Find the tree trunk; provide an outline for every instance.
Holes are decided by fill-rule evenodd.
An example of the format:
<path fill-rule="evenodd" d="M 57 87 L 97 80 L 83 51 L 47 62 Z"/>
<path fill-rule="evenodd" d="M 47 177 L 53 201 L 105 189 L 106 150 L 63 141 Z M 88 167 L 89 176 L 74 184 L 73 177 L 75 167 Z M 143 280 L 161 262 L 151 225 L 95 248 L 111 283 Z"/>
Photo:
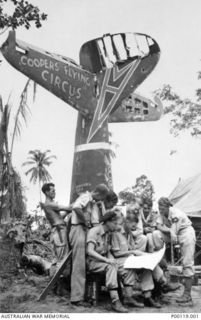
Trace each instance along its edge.
<path fill-rule="evenodd" d="M 42 201 L 41 188 L 41 181 L 39 178 L 39 197 L 41 203 Z M 42 213 L 42 210 L 40 206 L 40 213 Z"/>
<path fill-rule="evenodd" d="M 5 110 L 2 114 L 2 116 L 0 124 L 0 187 L 1 189 L 2 177 L 3 171 L 4 155 L 4 147 L 6 132 L 6 119 Z"/>

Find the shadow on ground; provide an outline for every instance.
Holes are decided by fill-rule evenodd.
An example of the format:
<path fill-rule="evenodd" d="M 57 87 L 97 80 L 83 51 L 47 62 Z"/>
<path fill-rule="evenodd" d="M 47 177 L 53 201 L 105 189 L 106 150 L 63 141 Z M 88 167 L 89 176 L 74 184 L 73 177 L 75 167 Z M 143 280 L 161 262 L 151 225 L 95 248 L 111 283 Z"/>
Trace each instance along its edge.
<path fill-rule="evenodd" d="M 108 295 L 100 296 L 100 300 L 97 307 L 92 306 L 87 308 L 81 307 L 75 307 L 70 304 L 69 293 L 62 297 L 57 296 L 51 291 L 44 301 L 38 302 L 36 301 L 42 291 L 46 286 L 49 281 L 48 277 L 32 275 L 28 277 L 3 278 L 1 278 L 0 287 L 1 294 L 0 301 L 0 312 L 3 313 L 55 313 L 103 313 L 112 312 Z M 182 287 L 175 292 L 164 295 L 162 300 L 163 304 L 161 309 L 149 308 L 137 309 L 139 308 L 130 308 L 129 311 L 133 313 L 176 313 L 201 313 L 201 285 L 198 286 L 194 286 L 192 292 L 193 302 L 193 306 L 180 307 L 175 301 L 176 297 L 180 296 L 183 289 Z"/>

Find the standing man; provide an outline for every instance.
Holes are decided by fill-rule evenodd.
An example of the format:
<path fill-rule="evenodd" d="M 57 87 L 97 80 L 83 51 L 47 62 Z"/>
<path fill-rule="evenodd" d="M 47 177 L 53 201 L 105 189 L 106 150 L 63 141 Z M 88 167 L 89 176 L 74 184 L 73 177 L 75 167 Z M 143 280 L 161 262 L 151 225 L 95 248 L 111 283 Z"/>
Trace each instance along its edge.
<path fill-rule="evenodd" d="M 69 250 L 67 239 L 67 234 L 66 225 L 64 219 L 72 210 L 71 206 L 67 206 L 59 205 L 55 202 L 55 196 L 56 194 L 55 189 L 55 185 L 52 183 L 45 183 L 42 187 L 42 192 L 44 193 L 45 197 L 45 203 L 40 203 L 41 207 L 44 211 L 47 219 L 52 227 L 51 232 L 51 241 L 53 245 L 56 257 L 59 262 Z"/>
<path fill-rule="evenodd" d="M 101 201 L 97 202 L 97 205 L 99 209 L 99 220 L 101 221 L 103 216 L 104 216 L 107 211 L 107 210 L 111 210 L 113 208 L 117 205 L 118 199 L 117 195 L 113 190 L 109 190 L 109 191 L 104 201 L 105 202 Z"/>
<path fill-rule="evenodd" d="M 84 300 L 85 291 L 86 273 L 86 265 L 85 260 L 86 248 L 86 231 L 90 228 L 99 224 L 99 210 L 97 206 L 97 201 L 104 201 L 106 197 L 109 190 L 105 184 L 98 184 L 92 192 L 87 191 L 79 196 L 73 204 L 73 208 L 71 220 L 71 228 L 70 232 L 69 237 L 70 244 L 72 248 L 72 263 L 71 286 L 71 303 L 77 306 L 81 306 L 85 305 Z"/>
<path fill-rule="evenodd" d="M 195 237 L 195 232 L 191 222 L 185 213 L 177 208 L 173 207 L 171 203 L 168 198 L 162 197 L 158 200 L 159 210 L 162 219 L 158 219 L 157 228 L 160 232 L 160 239 L 157 232 L 156 236 L 159 238 L 155 241 L 162 241 L 162 239 L 172 241 L 173 244 L 180 244 L 181 255 L 183 268 L 183 274 L 185 279 L 184 290 L 183 295 L 179 298 L 176 301 L 182 305 L 185 305 L 185 303 L 192 302 L 191 291 L 194 273 L 194 258 L 196 238 Z"/>

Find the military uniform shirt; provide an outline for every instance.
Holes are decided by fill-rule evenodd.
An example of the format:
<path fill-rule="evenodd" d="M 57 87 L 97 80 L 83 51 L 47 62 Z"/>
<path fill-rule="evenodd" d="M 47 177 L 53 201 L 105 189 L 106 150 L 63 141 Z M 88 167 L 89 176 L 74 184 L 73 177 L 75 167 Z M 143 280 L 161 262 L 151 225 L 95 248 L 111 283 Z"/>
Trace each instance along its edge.
<path fill-rule="evenodd" d="M 96 203 L 93 199 L 90 192 L 86 191 L 86 192 L 80 195 L 76 200 L 73 205 L 73 208 L 78 208 L 82 210 L 86 221 L 87 221 L 91 224 L 98 224 L 99 222 L 99 211 L 98 207 Z M 82 220 L 81 222 L 75 211 L 73 211 L 72 214 L 72 218 L 71 222 L 73 226 L 74 225 L 83 224 Z"/>
<path fill-rule="evenodd" d="M 185 213 L 179 209 L 174 207 L 170 207 L 169 209 L 169 213 L 168 218 L 165 217 L 160 215 L 157 219 L 157 223 L 164 225 L 172 229 L 173 233 L 174 232 L 177 236 L 179 232 L 187 227 L 192 225 L 192 224 L 186 213 Z"/>
<path fill-rule="evenodd" d="M 176 233 L 174 234 L 178 235 L 180 231 L 192 225 L 191 221 L 190 220 L 186 214 L 186 213 L 177 208 L 171 207 L 169 209 L 169 213 L 168 220 L 171 221 L 171 229 Z"/>
<path fill-rule="evenodd" d="M 133 238 L 134 237 L 130 234 L 127 235 L 123 228 L 121 229 L 123 230 L 116 232 L 112 233 L 111 251 L 113 252 L 124 251 L 134 250 L 135 244 Z"/>
<path fill-rule="evenodd" d="M 170 228 L 172 223 L 171 224 L 171 219 L 170 221 L 168 216 L 168 218 L 164 216 L 163 216 L 160 214 L 159 214 L 156 220 L 156 224 L 159 224 L 164 225 Z"/>
<path fill-rule="evenodd" d="M 105 256 L 109 251 L 110 249 L 109 238 L 109 234 L 107 231 L 106 233 L 102 224 L 99 225 L 90 229 L 87 234 L 87 241 L 86 239 L 87 244 L 91 242 L 95 245 L 95 246 L 94 250 L 101 255 Z"/>
<path fill-rule="evenodd" d="M 157 220 L 159 217 L 159 213 L 157 212 L 151 211 L 147 217 L 146 219 L 142 210 L 141 214 L 142 220 L 142 222 L 144 227 L 156 227 L 157 221 Z"/>

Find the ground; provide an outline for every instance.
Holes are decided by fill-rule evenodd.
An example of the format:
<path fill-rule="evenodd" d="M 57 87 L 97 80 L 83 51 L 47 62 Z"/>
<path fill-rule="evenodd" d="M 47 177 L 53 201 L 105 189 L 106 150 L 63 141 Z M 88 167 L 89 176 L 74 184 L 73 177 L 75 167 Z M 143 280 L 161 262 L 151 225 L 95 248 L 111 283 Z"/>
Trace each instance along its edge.
<path fill-rule="evenodd" d="M 92 306 L 87 308 L 81 307 L 73 307 L 70 303 L 68 294 L 62 297 L 56 296 L 52 290 L 43 302 L 37 302 L 38 297 L 49 281 L 49 277 L 37 276 L 33 274 L 27 277 L 23 275 L 12 277 L 14 278 L 1 278 L 0 289 L 1 293 L 0 302 L 0 313 L 6 312 L 7 313 L 84 313 L 107 313 L 112 312 L 109 300 L 105 294 L 100 300 L 97 307 Z M 193 286 L 192 294 L 193 300 L 193 306 L 181 307 L 175 302 L 175 298 L 182 293 L 183 287 L 182 287 L 175 292 L 164 295 L 162 309 L 148 308 L 141 309 L 135 308 L 130 308 L 128 312 L 135 313 L 183 313 L 201 313 L 201 284 L 197 286 Z"/>

